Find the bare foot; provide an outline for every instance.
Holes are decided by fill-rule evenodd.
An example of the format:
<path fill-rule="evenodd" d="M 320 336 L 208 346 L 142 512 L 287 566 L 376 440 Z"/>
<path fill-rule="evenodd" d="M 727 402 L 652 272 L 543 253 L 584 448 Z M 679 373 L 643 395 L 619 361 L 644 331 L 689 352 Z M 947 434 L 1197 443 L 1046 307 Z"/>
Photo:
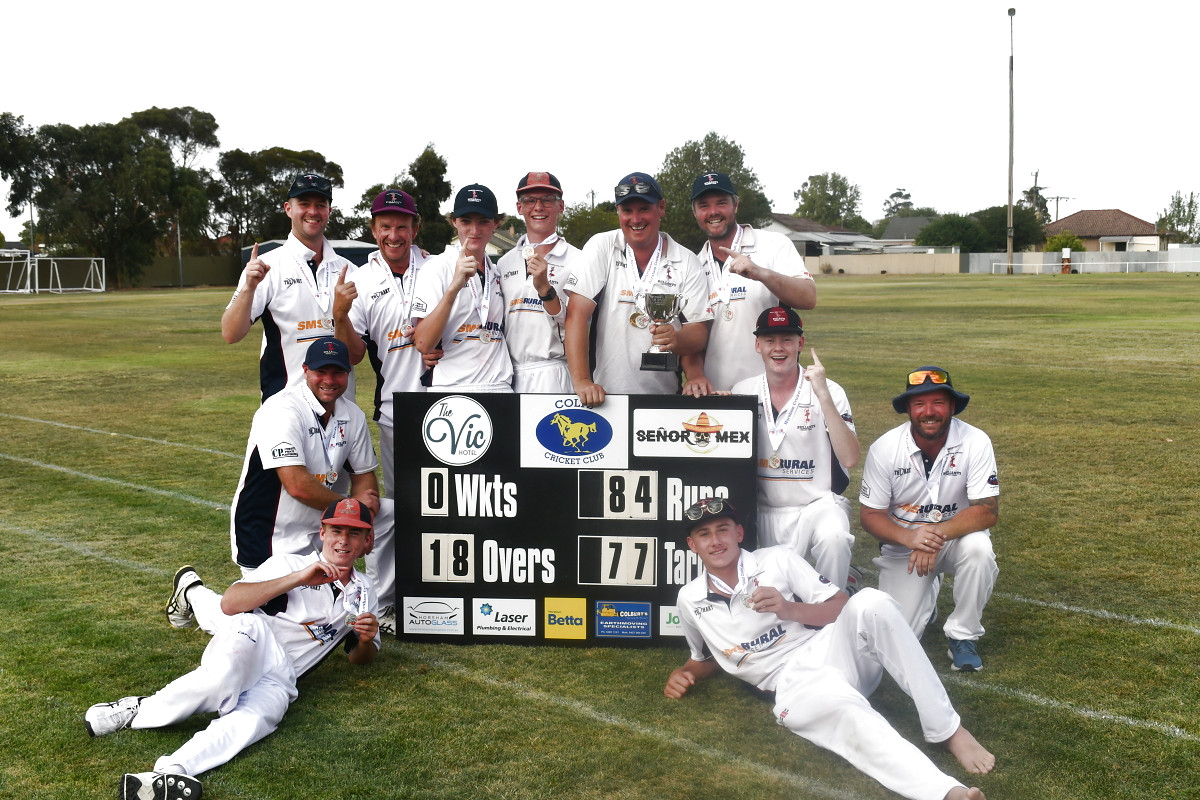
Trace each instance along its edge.
<path fill-rule="evenodd" d="M 945 800 L 986 800 L 985 796 L 980 789 L 973 787 L 969 789 L 961 787 L 957 787 L 945 795 Z"/>
<path fill-rule="evenodd" d="M 995 756 L 984 748 L 966 728 L 960 725 L 953 735 L 942 743 L 957 759 L 965 770 L 971 773 L 978 774 L 984 774 L 990 772 L 995 766 Z"/>

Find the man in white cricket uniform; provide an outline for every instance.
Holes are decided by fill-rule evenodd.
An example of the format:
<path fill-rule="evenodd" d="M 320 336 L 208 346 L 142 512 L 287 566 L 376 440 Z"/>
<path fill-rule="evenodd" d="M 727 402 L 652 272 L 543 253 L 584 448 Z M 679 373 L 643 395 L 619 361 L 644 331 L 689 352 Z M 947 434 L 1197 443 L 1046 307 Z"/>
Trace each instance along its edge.
<path fill-rule="evenodd" d="M 378 466 L 364 412 L 344 396 L 350 363 L 345 344 L 330 336 L 311 343 L 303 366 L 306 382 L 269 398 L 254 415 L 241 476 L 230 510 L 232 557 L 246 575 L 273 555 L 309 553 L 317 546 L 314 533 L 318 530 L 321 510 L 342 497 L 333 487 L 342 473 L 349 473 L 351 496 L 375 512 L 375 548 L 367 559 L 367 571 L 380 594 L 386 632 L 393 632 L 395 585 L 394 501 L 380 498 L 374 471 Z"/>
<path fill-rule="evenodd" d="M 814 561 L 818 573 L 847 589 L 853 540 L 849 518 L 850 502 L 841 495 L 849 483 L 848 470 L 857 465 L 860 454 L 850 404 L 842 387 L 826 378 L 825 369 L 816 353 L 812 350 L 813 365 L 802 369 L 798 361 L 804 345 L 802 321 L 793 309 L 776 306 L 760 313 L 754 331 L 755 347 L 765 368 L 764 374 L 735 383 L 732 393 L 758 396 L 758 533 L 760 546 L 783 545 Z"/>
<path fill-rule="evenodd" d="M 678 612 L 690 650 L 690 659 L 670 674 L 663 692 L 670 698 L 682 698 L 695 683 L 722 670 L 765 691 L 775 691 L 774 714 L 778 723 L 814 744 L 834 752 L 894 792 L 915 800 L 982 800 L 984 794 L 941 772 L 920 749 L 906 740 L 867 702 L 886 670 L 915 702 L 925 740 L 944 745 L 969 773 L 988 773 L 994 766 L 995 758 L 964 728 L 927 656 L 905 623 L 893 598 L 866 587 L 849 599 L 788 547 L 767 547 L 750 553 L 739 548 L 744 532 L 730 501 L 713 497 L 694 504 L 683 513 L 688 546 L 702 561 L 706 570 L 679 591 Z"/>
<path fill-rule="evenodd" d="M 460 242 L 426 262 L 418 277 L 411 313 L 415 327 L 414 340 L 419 351 L 426 355 L 440 349 L 444 354 L 433 372 L 432 389 L 447 388 L 471 392 L 511 392 L 513 371 L 506 344 L 504 327 L 505 305 L 500 286 L 500 271 L 487 254 L 486 248 L 500 221 L 495 195 L 485 186 L 474 184 L 462 188 L 456 195 L 452 221 Z"/>
<path fill-rule="evenodd" d="M 561 183 L 552 173 L 531 171 L 520 179 L 517 189 L 518 212 L 525 220 L 527 232 L 520 237 L 515 248 L 500 258 L 501 286 L 507 309 L 505 335 L 514 370 L 514 391 L 521 393 L 571 393 L 572 387 L 563 344 L 567 297 L 560 291 L 572 265 L 580 256 L 579 250 L 557 234 L 557 223 L 564 210 Z"/>
<path fill-rule="evenodd" d="M 864 467 L 860 495 L 860 517 L 863 528 L 881 541 L 881 556 L 874 561 L 880 571 L 879 588 L 895 597 L 918 638 L 935 616 L 942 574 L 954 574 L 954 609 L 944 624 L 953 670 L 978 671 L 983 667 L 975 644 L 984 633 L 981 618 L 999 572 L 989 530 L 998 520 L 999 486 L 996 458 L 988 435 L 954 416 L 965 410 L 970 396 L 954 389 L 948 372 L 932 365 L 909 372 L 905 391 L 893 399 L 893 409 L 910 419 L 882 436 L 870 447 Z"/>
<path fill-rule="evenodd" d="M 372 516 L 369 509 L 354 499 L 341 499 L 326 509 L 320 520 L 320 551 L 273 556 L 220 596 L 205 586 L 191 566 L 179 569 L 167 615 L 174 627 L 191 627 L 202 616 L 201 626 L 213 633 L 197 669 L 171 682 L 153 695 L 94 705 L 84 714 L 88 734 L 99 737 L 125 728 L 142 729 L 159 728 L 178 723 L 195 714 L 218 713 L 218 717 L 173 753 L 158 758 L 151 772 L 125 774 L 118 789 L 121 800 L 140 800 L 145 797 L 179 800 L 199 800 L 203 788 L 195 776 L 227 762 L 244 749 L 273 732 L 298 694 L 297 680 L 342 645 L 350 662 L 360 666 L 372 662 L 380 645 L 374 588 L 369 579 L 354 570 L 354 561 L 370 549 Z"/>
<path fill-rule="evenodd" d="M 732 180 L 724 173 L 712 172 L 696 177 L 691 194 L 692 208 L 698 225 L 709 239 L 698 254 L 709 276 L 712 322 L 704 358 L 704 372 L 709 385 L 691 386 L 684 393 L 701 394 L 713 389 L 725 390 L 756 373 L 756 360 L 751 357 L 748 345 L 754 320 L 761 311 L 774 305 L 809 310 L 816 306 L 816 285 L 794 244 L 782 234 L 759 230 L 737 223 L 738 197 Z"/>
<path fill-rule="evenodd" d="M 565 347 L 574 390 L 588 408 L 602 403 L 606 393 L 635 394 L 674 394 L 680 391 L 679 376 L 674 372 L 641 370 L 641 356 L 652 344 L 679 355 L 683 371 L 690 376 L 703 374 L 702 352 L 707 340 L 708 304 L 708 281 L 696 256 L 660 230 L 666 206 L 659 184 L 648 174 L 635 172 L 625 176 L 614 189 L 620 229 L 593 236 L 584 246 L 579 266 L 565 282 L 569 296 Z M 681 324 L 652 324 L 644 300 L 649 293 L 679 294 L 682 301 Z M 593 373 L 589 356 L 589 325 L 595 338 L 595 368 Z"/>
<path fill-rule="evenodd" d="M 291 231 L 283 246 L 259 256 L 257 242 L 238 286 L 222 316 L 222 336 L 228 344 L 239 342 L 246 336 L 255 320 L 262 320 L 263 335 L 260 356 L 260 385 L 262 401 L 285 388 L 304 383 L 303 359 L 309 345 L 317 339 L 334 333 L 333 292 L 340 276 L 354 271 L 354 265 L 337 254 L 324 236 L 331 210 L 332 184 L 326 177 L 302 173 L 294 179 L 283 209 L 291 221 Z M 351 374 L 348 392 L 354 398 L 354 382 Z"/>
<path fill-rule="evenodd" d="M 378 194 L 372 204 L 370 229 L 379 249 L 371 253 L 366 264 L 355 273 L 353 281 L 340 281 L 335 288 L 334 315 L 336 336 L 347 345 L 352 364 L 358 364 L 366 354 L 377 376 L 374 417 L 380 430 L 380 448 L 386 494 L 394 498 L 394 445 L 393 392 L 424 392 L 421 379 L 426 370 L 434 365 L 442 352 L 437 349 L 424 359 L 415 346 L 411 311 L 417 277 L 426 259 L 419 248 L 413 242 L 419 230 L 419 216 L 413 197 L 398 189 L 386 189 Z"/>

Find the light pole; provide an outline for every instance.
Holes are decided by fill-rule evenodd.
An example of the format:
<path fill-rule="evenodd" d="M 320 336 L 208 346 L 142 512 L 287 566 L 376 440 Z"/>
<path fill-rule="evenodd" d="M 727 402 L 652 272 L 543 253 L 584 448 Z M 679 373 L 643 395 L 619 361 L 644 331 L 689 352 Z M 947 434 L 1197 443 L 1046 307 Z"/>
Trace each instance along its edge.
<path fill-rule="evenodd" d="M 1009 98 L 1009 144 L 1007 222 L 1007 274 L 1013 274 L 1014 229 L 1013 214 L 1013 181 L 1014 141 L 1013 62 L 1013 18 L 1016 12 L 1014 8 L 1008 8 L 1008 14 L 1010 21 Z"/>

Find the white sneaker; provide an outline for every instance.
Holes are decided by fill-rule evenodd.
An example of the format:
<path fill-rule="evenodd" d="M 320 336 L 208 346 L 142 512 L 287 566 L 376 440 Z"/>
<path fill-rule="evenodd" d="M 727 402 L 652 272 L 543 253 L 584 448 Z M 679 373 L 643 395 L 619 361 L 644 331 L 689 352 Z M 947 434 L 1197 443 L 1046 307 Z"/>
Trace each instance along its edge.
<path fill-rule="evenodd" d="M 845 590 L 848 596 L 852 596 L 858 592 L 863 586 L 863 577 L 862 572 L 856 567 L 850 564 L 846 581 Z"/>
<path fill-rule="evenodd" d="M 395 635 L 396 631 L 396 610 L 394 605 L 388 605 L 381 610 L 378 616 L 379 630 L 381 634 L 390 635 Z"/>
<path fill-rule="evenodd" d="M 111 703 L 102 703 L 94 705 L 85 712 L 85 724 L 90 736 L 95 737 L 115 732 L 128 727 L 131 722 L 138 712 L 143 696 L 130 696 Z"/>
<path fill-rule="evenodd" d="M 119 800 L 199 800 L 202 795 L 202 784 L 194 777 L 177 773 L 143 772 L 145 773 L 128 773 L 123 776 L 118 795 Z"/>
<path fill-rule="evenodd" d="M 186 596 L 187 590 L 203 583 L 193 567 L 188 564 L 178 569 L 174 577 L 174 588 L 173 593 L 166 607 L 166 614 L 169 622 L 174 628 L 181 629 L 195 628 L 196 624 L 194 611 Z"/>

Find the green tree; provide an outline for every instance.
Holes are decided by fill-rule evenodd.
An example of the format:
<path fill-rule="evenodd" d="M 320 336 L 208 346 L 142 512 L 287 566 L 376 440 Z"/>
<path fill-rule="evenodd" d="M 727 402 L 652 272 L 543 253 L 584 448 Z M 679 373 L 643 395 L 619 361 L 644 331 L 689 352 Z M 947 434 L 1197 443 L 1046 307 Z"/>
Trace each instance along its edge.
<path fill-rule="evenodd" d="M 1039 186 L 1037 182 L 1037 173 L 1035 171 L 1035 184 L 1022 192 L 1022 199 L 1018 201 L 1018 205 L 1034 212 L 1040 224 L 1044 224 L 1049 218 L 1047 199 L 1042 195 L 1042 190 L 1048 187 Z"/>
<path fill-rule="evenodd" d="M 33 196 L 34 164 L 37 157 L 38 142 L 35 132 L 30 126 L 24 124 L 24 117 L 3 111 L 0 115 L 0 178 L 10 182 L 7 210 L 12 216 L 20 216 L 24 206 Z"/>
<path fill-rule="evenodd" d="M 567 208 L 560 222 L 560 229 L 564 238 L 573 245 L 581 247 L 595 234 L 616 229 L 619 225 L 615 202 L 607 201 L 592 207 L 586 203 L 577 204 Z"/>
<path fill-rule="evenodd" d="M 455 235 L 453 226 L 440 210 L 441 204 L 451 196 L 451 185 L 446 179 L 447 161 L 435 151 L 433 143 L 429 143 L 408 167 L 407 174 L 398 187 L 412 195 L 420 214 L 421 224 L 416 243 L 428 252 L 436 254 L 443 252 Z"/>
<path fill-rule="evenodd" d="M 1058 234 L 1048 237 L 1043 247 L 1043 252 L 1059 252 L 1065 248 L 1069 248 L 1073 251 L 1084 251 L 1087 247 L 1080 238 L 1068 230 L 1065 230 Z"/>
<path fill-rule="evenodd" d="M 903 215 L 904 211 L 912 209 L 911 194 L 902 188 L 899 188 L 890 195 L 883 205 L 885 213 L 885 218 L 889 218 Z"/>
<path fill-rule="evenodd" d="M 218 159 L 219 180 L 210 185 L 210 197 L 215 217 L 221 230 L 230 236 L 235 251 L 254 242 L 286 238 L 290 230 L 290 222 L 282 210 L 289 187 L 297 174 L 310 172 L 329 178 L 335 188 L 344 186 L 342 168 L 316 151 L 297 151 L 276 147 L 250 153 L 237 149 L 221 153 Z M 331 214 L 326 236 L 331 239 L 348 238 L 348 224 L 345 217 L 335 208 Z"/>
<path fill-rule="evenodd" d="M 667 203 L 663 229 L 687 248 L 697 252 L 705 244 L 706 237 L 696 224 L 690 200 L 692 185 L 697 177 L 708 172 L 722 172 L 729 176 L 739 193 L 738 221 L 758 226 L 770 221 L 771 208 L 755 172 L 745 165 L 745 153 L 739 144 L 710 131 L 701 141 L 689 141 L 667 154 L 656 178 L 662 189 Z"/>
<path fill-rule="evenodd" d="M 1195 192 L 1190 192 L 1186 200 L 1178 190 L 1173 196 L 1168 206 L 1162 213 L 1155 224 L 1159 232 L 1167 234 L 1171 240 L 1186 243 L 1200 242 L 1200 199 Z"/>
<path fill-rule="evenodd" d="M 913 241 L 919 246 L 932 247 L 944 247 L 957 246 L 964 252 L 985 252 L 990 249 L 988 233 L 979 222 L 971 217 L 954 214 L 946 214 L 931 222 L 919 231 Z"/>
<path fill-rule="evenodd" d="M 47 125 L 39 128 L 31 148 L 32 159 L 20 168 L 26 176 L 10 194 L 13 208 L 31 201 L 40 213 L 40 236 L 59 243 L 57 253 L 102 256 L 117 288 L 135 283 L 155 255 L 156 243 L 169 229 L 178 198 L 172 195 L 175 175 L 168 146 L 127 120 L 116 124 L 89 125 L 77 128 L 67 125 Z"/>
<path fill-rule="evenodd" d="M 794 198 L 800 202 L 794 215 L 810 219 L 825 225 L 844 225 L 849 220 L 853 220 L 857 225 L 866 222 L 859 215 L 859 208 L 861 193 L 858 186 L 850 184 L 847 178 L 835 172 L 810 176 L 794 194 Z M 869 231 L 870 225 L 866 224 Z"/>
<path fill-rule="evenodd" d="M 136 124 L 145 132 L 166 144 L 169 149 L 173 164 L 172 187 L 170 193 L 175 213 L 169 230 L 159 245 L 159 251 L 165 254 L 178 255 L 177 247 L 180 236 L 195 241 L 208 234 L 210 219 L 209 185 L 213 179 L 207 170 L 197 168 L 196 163 L 201 153 L 220 146 L 216 132 L 219 127 L 213 115 L 189 106 L 165 109 L 156 107 L 131 114 L 126 121 Z"/>
<path fill-rule="evenodd" d="M 1023 206 L 1014 206 L 1013 211 L 1014 243 L 1014 251 L 1022 251 L 1041 246 L 1045 240 L 1044 226 L 1034 209 Z M 971 252 L 998 252 L 1007 250 L 1007 206 L 995 206 L 976 212 L 972 216 L 981 224 L 989 236 L 985 249 Z"/>

